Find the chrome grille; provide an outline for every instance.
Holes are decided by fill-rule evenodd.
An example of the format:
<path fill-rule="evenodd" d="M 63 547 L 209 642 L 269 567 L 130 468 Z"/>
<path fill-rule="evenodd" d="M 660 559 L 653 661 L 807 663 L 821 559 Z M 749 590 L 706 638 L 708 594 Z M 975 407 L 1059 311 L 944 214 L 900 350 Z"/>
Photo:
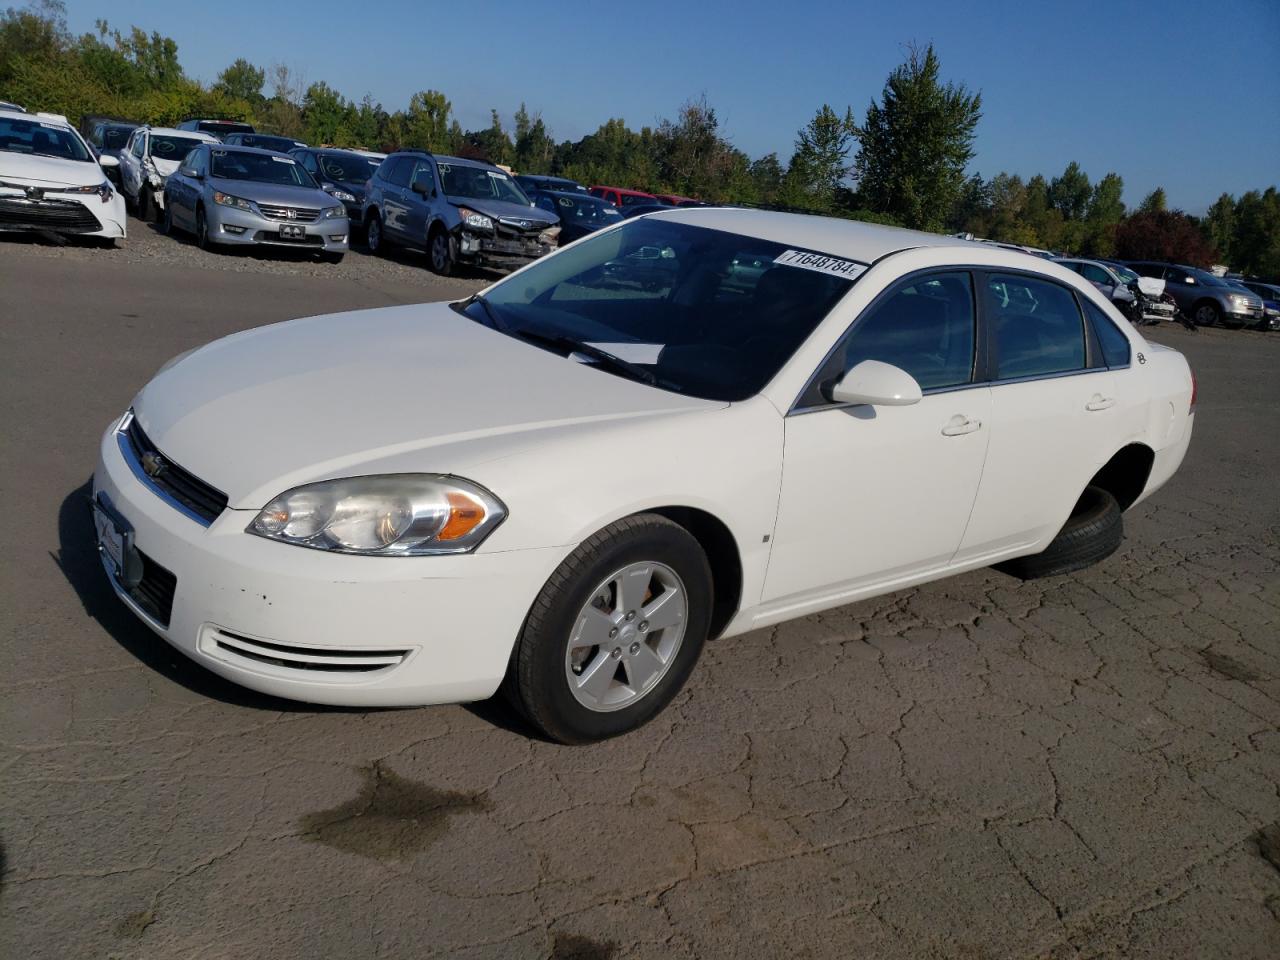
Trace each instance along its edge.
<path fill-rule="evenodd" d="M 198 478 L 161 454 L 146 434 L 130 410 L 117 432 L 121 450 L 134 473 L 141 481 L 192 519 L 208 527 L 228 505 L 228 496 Z"/>
<path fill-rule="evenodd" d="M 269 219 L 286 222 L 307 223 L 315 222 L 319 217 L 320 213 L 318 209 L 294 207 L 259 203 L 257 205 L 263 216 Z"/>

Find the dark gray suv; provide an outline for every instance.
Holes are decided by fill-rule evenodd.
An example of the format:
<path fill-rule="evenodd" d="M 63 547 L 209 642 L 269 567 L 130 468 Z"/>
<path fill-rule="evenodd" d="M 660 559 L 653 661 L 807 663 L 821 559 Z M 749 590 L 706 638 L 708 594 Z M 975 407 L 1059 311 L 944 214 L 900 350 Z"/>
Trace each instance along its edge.
<path fill-rule="evenodd" d="M 1236 330 L 1248 323 L 1257 323 L 1263 319 L 1262 299 L 1246 290 L 1226 283 L 1209 272 L 1183 265 L 1146 261 L 1128 261 L 1127 265 L 1140 275 L 1165 280 L 1165 291 L 1175 299 L 1181 312 L 1198 326 L 1212 326 L 1220 323 Z"/>
<path fill-rule="evenodd" d="M 362 218 L 370 251 L 375 253 L 392 244 L 426 251 L 431 271 L 448 276 L 458 263 L 516 269 L 556 248 L 559 229 L 557 215 L 534 206 L 511 176 L 497 167 L 481 161 L 433 155 L 423 151 L 402 151 L 388 155 L 365 187 Z"/>

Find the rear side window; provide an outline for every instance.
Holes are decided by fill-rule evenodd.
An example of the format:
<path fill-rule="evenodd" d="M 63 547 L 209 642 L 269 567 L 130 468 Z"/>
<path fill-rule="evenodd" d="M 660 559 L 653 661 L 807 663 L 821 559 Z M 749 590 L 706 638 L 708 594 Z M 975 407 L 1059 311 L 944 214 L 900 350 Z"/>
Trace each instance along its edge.
<path fill-rule="evenodd" d="M 384 175 L 387 180 L 394 185 L 407 187 L 410 181 L 409 176 L 414 159 L 407 157 L 397 157 L 388 162 L 392 165 Z"/>
<path fill-rule="evenodd" d="M 1085 311 L 1093 328 L 1094 333 L 1102 352 L 1105 364 L 1109 367 L 1121 367 L 1128 366 L 1130 362 L 1130 344 L 1126 336 L 1104 312 L 1088 300 L 1084 299 Z"/>
<path fill-rule="evenodd" d="M 1054 283 L 1017 275 L 991 274 L 988 279 L 988 295 L 993 321 L 996 379 L 1043 376 L 1084 369 L 1086 356 L 1083 322 L 1075 297 L 1069 290 Z"/>
<path fill-rule="evenodd" d="M 859 363 L 872 358 L 906 370 L 924 390 L 964 385 L 972 381 L 975 343 L 975 315 L 972 278 L 968 272 L 938 273 L 910 279 L 877 302 L 856 321 L 801 400 L 801 407 L 829 403 L 822 387 L 828 387 Z"/>

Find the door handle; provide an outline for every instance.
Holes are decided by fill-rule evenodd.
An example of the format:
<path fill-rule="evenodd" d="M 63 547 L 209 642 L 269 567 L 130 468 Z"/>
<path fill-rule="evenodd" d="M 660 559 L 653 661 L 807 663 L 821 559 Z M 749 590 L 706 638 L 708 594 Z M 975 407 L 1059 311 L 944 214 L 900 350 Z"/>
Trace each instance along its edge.
<path fill-rule="evenodd" d="M 1100 394 L 1096 394 L 1085 404 L 1085 409 L 1090 412 L 1105 410 L 1115 405 L 1115 398 L 1104 397 Z"/>
<path fill-rule="evenodd" d="M 942 428 L 941 433 L 945 436 L 958 436 L 974 432 L 980 429 L 982 425 L 980 420 L 969 419 L 960 414 L 952 417 L 946 426 Z"/>

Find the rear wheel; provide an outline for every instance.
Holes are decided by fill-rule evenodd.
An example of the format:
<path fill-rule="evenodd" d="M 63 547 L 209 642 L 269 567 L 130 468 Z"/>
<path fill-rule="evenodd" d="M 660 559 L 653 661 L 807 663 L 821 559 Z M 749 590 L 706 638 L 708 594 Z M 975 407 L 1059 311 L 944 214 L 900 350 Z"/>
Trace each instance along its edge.
<path fill-rule="evenodd" d="M 1217 325 L 1221 317 L 1221 311 L 1215 303 L 1205 301 L 1195 306 L 1192 317 L 1194 323 L 1198 327 Z"/>
<path fill-rule="evenodd" d="M 139 191 L 137 209 L 137 215 L 139 219 L 145 222 L 149 222 L 154 219 L 155 213 L 155 203 L 150 189 L 144 186 Z"/>
<path fill-rule="evenodd" d="M 556 570 L 535 600 L 517 641 L 504 685 L 505 695 L 544 735 L 564 743 L 586 743 L 622 734 L 642 726 L 665 708 L 681 689 L 694 668 L 709 630 L 713 584 L 706 556 L 691 533 L 662 516 L 643 514 L 618 521 L 584 541 Z"/>
<path fill-rule="evenodd" d="M 451 240 L 447 232 L 442 228 L 438 226 L 431 230 L 428 241 L 428 253 L 430 269 L 435 273 L 442 276 L 449 276 L 454 272 L 455 260 L 453 253 Z"/>
<path fill-rule="evenodd" d="M 1044 551 L 1036 555 L 1018 558 L 996 565 L 996 569 L 1024 580 L 1060 575 L 1076 571 L 1097 563 L 1114 553 L 1123 539 L 1122 512 L 1114 495 L 1100 487 L 1090 485 L 1083 493 L 1064 527 Z"/>

